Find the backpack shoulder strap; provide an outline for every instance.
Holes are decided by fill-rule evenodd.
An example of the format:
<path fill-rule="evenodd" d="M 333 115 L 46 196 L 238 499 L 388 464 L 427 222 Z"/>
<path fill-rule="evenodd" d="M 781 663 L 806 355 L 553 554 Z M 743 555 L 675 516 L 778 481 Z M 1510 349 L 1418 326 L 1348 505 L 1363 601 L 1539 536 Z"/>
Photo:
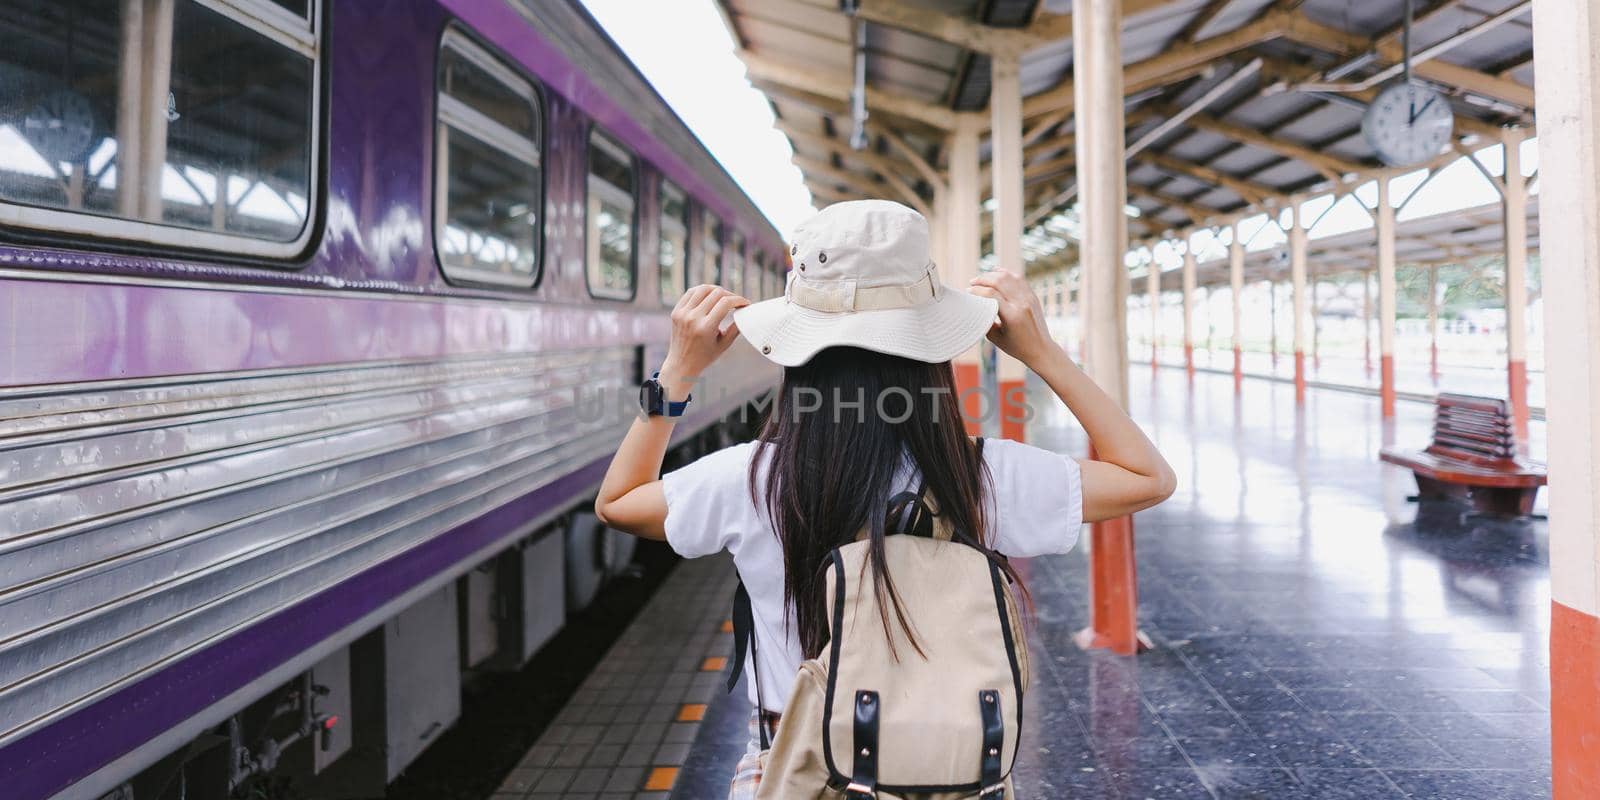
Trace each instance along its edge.
<path fill-rule="evenodd" d="M 758 713 L 765 712 L 753 619 L 753 609 L 747 589 L 740 579 L 735 590 L 732 615 L 734 639 L 732 658 L 732 668 L 726 684 L 728 693 L 733 691 L 744 672 L 744 664 L 748 653 L 752 668 L 752 678 L 756 689 Z M 770 748 L 766 724 L 757 724 L 762 750 Z"/>

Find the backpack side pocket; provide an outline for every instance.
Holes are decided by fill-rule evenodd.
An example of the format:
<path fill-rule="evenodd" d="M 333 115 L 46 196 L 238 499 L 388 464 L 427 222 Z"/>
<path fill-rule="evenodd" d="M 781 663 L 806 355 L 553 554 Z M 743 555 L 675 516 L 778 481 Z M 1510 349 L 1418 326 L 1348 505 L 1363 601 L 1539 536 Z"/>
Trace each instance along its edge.
<path fill-rule="evenodd" d="M 802 662 L 796 677 L 795 684 L 784 710 L 771 748 L 763 754 L 764 765 L 757 800 L 810 800 L 816 798 L 836 798 L 841 796 L 828 787 L 829 774 L 823 755 L 822 721 L 826 695 L 826 668 L 818 659 Z"/>

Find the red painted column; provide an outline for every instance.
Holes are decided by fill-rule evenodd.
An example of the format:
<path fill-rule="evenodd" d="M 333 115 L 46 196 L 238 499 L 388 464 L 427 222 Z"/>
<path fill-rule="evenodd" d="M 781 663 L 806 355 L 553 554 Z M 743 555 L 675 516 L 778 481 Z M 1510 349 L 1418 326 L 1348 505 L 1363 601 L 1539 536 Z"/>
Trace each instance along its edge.
<path fill-rule="evenodd" d="M 1077 178 L 1082 209 L 1080 257 L 1088 288 L 1085 301 L 1087 373 L 1116 403 L 1128 407 L 1126 297 L 1128 291 L 1125 164 L 1121 32 L 1121 3 L 1117 0 L 1073 0 L 1073 58 L 1078 80 L 1074 82 Z M 1091 626 L 1075 638 L 1084 647 L 1104 647 L 1123 655 L 1138 651 L 1135 559 L 1132 518 L 1096 523 L 1091 530 Z"/>
<path fill-rule="evenodd" d="M 964 425 L 967 433 L 974 436 L 982 435 L 981 420 L 984 409 L 979 364 L 974 360 L 958 360 L 952 363 L 956 390 Z"/>
<path fill-rule="evenodd" d="M 1147 648 L 1138 631 L 1137 618 L 1137 581 L 1134 556 L 1133 519 L 1129 516 L 1092 524 L 1090 533 L 1091 565 L 1091 626 L 1075 635 L 1075 642 L 1082 648 L 1104 648 L 1121 655 L 1133 655 Z"/>
<path fill-rule="evenodd" d="M 1529 433 L 1530 412 L 1527 395 L 1528 383 L 1525 361 L 1517 359 L 1508 361 L 1508 397 L 1512 412 L 1514 429 L 1520 446 L 1526 449 Z"/>
<path fill-rule="evenodd" d="M 1540 238 L 1544 308 L 1547 451 L 1549 473 L 1550 669 L 1551 747 L 1554 800 L 1593 800 L 1600 797 L 1600 579 L 1600 430 L 1594 411 L 1600 404 L 1600 300 L 1593 289 L 1600 284 L 1600 232 L 1590 211 L 1600 205 L 1600 173 L 1593 167 L 1600 152 L 1600 5 L 1562 0 L 1534 0 L 1533 7 L 1535 67 L 1540 75 L 1535 95 L 1539 111 L 1538 148 L 1542 170 L 1540 205 L 1550 212 Z M 1507 163 L 1506 175 L 1521 174 Z"/>
<path fill-rule="evenodd" d="M 1000 422 L 1000 435 L 1004 438 L 1020 442 L 1025 442 L 1027 409 L 1024 379 L 1003 379 L 998 382 L 998 410 Z"/>
<path fill-rule="evenodd" d="M 1502 128 L 1504 171 L 1502 179 L 1503 220 L 1505 253 L 1505 289 L 1508 372 L 1508 393 L 1515 431 L 1521 447 L 1527 448 L 1529 414 L 1526 365 L 1527 343 L 1527 258 L 1528 254 L 1527 213 L 1528 202 L 1527 179 L 1522 175 L 1521 146 L 1526 136 L 1525 129 L 1518 127 Z"/>
<path fill-rule="evenodd" d="M 1584 800 L 1600 797 L 1600 619 L 1552 600 L 1550 644 L 1551 735 L 1554 797 L 1560 800 Z"/>
<path fill-rule="evenodd" d="M 1385 418 L 1391 418 L 1395 416 L 1396 410 L 1395 370 L 1394 357 L 1388 354 L 1380 355 L 1380 380 L 1381 416 Z"/>
<path fill-rule="evenodd" d="M 1291 225 L 1289 230 L 1290 260 L 1292 288 L 1294 367 L 1294 380 L 1296 405 L 1303 405 L 1306 397 L 1306 375 L 1307 313 L 1308 239 L 1302 210 L 1303 198 L 1293 196 L 1290 200 Z"/>

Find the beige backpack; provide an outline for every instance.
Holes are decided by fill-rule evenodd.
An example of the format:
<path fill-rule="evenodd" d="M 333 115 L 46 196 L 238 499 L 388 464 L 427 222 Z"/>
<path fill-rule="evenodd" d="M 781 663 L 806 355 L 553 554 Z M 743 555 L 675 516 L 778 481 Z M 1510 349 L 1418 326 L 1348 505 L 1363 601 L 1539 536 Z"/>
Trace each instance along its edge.
<path fill-rule="evenodd" d="M 862 540 L 835 549 L 828 567 L 829 644 L 818 658 L 804 661 L 770 747 L 761 724 L 763 776 L 756 797 L 795 800 L 803 798 L 910 798 L 934 800 L 1012 797 L 1010 772 L 1018 750 L 1023 694 L 1028 681 L 1027 654 L 1015 602 L 1002 569 L 979 549 L 951 539 L 950 529 L 915 494 L 903 493 L 894 502 L 921 506 L 923 525 L 912 524 L 918 514 L 903 512 L 897 533 L 884 537 L 887 572 L 894 577 L 903 610 L 924 656 L 919 656 L 900 625 L 889 625 L 895 639 L 892 656 L 867 559 L 870 542 Z M 747 646 L 754 652 L 748 596 L 741 585 L 734 605 L 736 662 L 741 662 Z"/>

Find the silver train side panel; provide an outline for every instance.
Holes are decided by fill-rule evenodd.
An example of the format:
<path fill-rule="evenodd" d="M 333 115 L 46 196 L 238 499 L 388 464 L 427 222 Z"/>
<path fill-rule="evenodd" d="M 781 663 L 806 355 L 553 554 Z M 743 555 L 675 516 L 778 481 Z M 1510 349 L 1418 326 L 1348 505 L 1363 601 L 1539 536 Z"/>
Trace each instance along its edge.
<path fill-rule="evenodd" d="M 0 397 L 0 744 L 13 740 L 171 662 L 612 452 L 626 427 L 637 365 L 635 347 L 619 346 L 554 353 L 475 356 L 444 361 L 368 364 L 99 386 L 37 387 Z M 774 377 L 752 350 L 707 377 L 728 390 L 707 398 L 701 409 L 724 411 L 740 405 Z M 472 564 L 442 565 L 439 579 L 455 576 Z M 508 530 L 501 546 L 526 533 Z"/>

